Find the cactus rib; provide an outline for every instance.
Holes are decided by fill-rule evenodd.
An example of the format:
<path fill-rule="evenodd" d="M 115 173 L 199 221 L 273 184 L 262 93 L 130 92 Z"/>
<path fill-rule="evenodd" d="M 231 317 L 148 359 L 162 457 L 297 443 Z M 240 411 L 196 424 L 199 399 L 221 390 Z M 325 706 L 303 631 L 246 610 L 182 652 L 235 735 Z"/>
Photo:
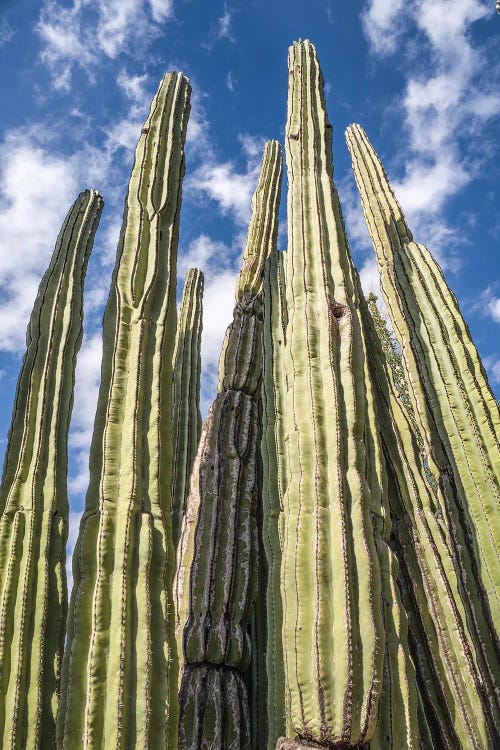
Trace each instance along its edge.
<path fill-rule="evenodd" d="M 103 205 L 102 199 L 96 191 L 88 190 L 81 193 L 68 213 L 58 238 L 50 264 L 41 282 L 27 332 L 27 349 L 19 378 L 0 492 L 0 743 L 3 748 L 48 748 L 53 746 L 67 605 L 65 549 L 68 530 L 67 465 L 67 438 L 72 407 L 76 356 L 81 344 L 83 311 L 83 286 L 87 264 Z"/>

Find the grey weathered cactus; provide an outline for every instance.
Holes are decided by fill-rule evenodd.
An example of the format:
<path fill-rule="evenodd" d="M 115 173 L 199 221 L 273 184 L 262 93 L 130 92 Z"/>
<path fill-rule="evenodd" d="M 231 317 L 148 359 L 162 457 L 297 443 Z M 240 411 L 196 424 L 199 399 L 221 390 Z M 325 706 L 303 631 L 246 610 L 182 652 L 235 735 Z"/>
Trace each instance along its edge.
<path fill-rule="evenodd" d="M 433 741 L 437 747 L 470 749 L 493 748 L 496 728 L 487 694 L 488 686 L 484 684 L 474 656 L 473 637 L 469 629 L 466 611 L 460 598 L 458 581 L 442 518 L 443 497 L 439 487 L 432 488 L 428 483 L 415 428 L 413 411 L 409 409 L 398 371 L 392 368 L 384 352 L 392 346 L 373 297 L 368 302 L 374 325 L 370 324 L 366 309 L 361 307 L 366 329 L 372 380 L 376 387 L 377 419 L 384 449 L 389 479 L 389 495 L 392 524 L 392 545 L 400 565 L 399 583 L 405 607 L 409 615 L 411 652 L 416 668 L 424 715 L 420 720 L 421 731 L 429 723 L 432 727 Z M 377 339 L 386 338 L 382 346 Z"/>
<path fill-rule="evenodd" d="M 394 330 L 402 349 L 402 358 L 418 425 L 424 443 L 427 465 L 438 479 L 444 498 L 442 509 L 448 546 L 452 552 L 461 595 L 473 637 L 476 658 L 491 704 L 492 714 L 498 710 L 494 700 L 494 686 L 498 684 L 500 607 L 498 571 L 498 559 L 500 544 L 500 411 L 489 386 L 480 360 L 454 296 L 447 286 L 440 268 L 425 248 L 413 242 L 411 233 L 382 166 L 364 131 L 357 124 L 349 127 L 346 134 L 367 223 L 374 245 L 381 278 L 381 286 Z"/>
<path fill-rule="evenodd" d="M 191 89 L 185 76 L 171 72 L 162 79 L 137 146 L 128 192 L 111 291 L 104 314 L 102 376 L 90 455 L 90 481 L 73 560 L 74 586 L 71 599 L 63 672 L 61 704 L 58 721 L 58 744 L 64 750 L 175 747 L 177 724 L 177 662 L 171 592 L 175 560 L 170 527 L 171 487 L 171 386 L 176 314 L 176 260 L 182 179 L 184 172 L 184 145 Z"/>
<path fill-rule="evenodd" d="M 266 144 L 258 185 L 253 198 L 253 209 L 241 271 L 237 280 L 233 321 L 228 328 L 220 360 L 218 394 L 205 421 L 194 467 L 178 551 L 175 596 L 178 641 L 183 643 L 184 665 L 180 693 L 179 748 L 250 748 L 250 737 L 247 690 L 242 676 L 250 661 L 250 636 L 248 630 L 256 593 L 258 544 L 255 510 L 257 500 L 256 463 L 259 432 L 258 407 L 262 370 L 262 295 L 264 262 L 276 243 L 282 164 L 280 145 L 273 141 Z"/>
<path fill-rule="evenodd" d="M 67 438 L 72 407 L 76 356 L 81 343 L 83 310 L 83 285 L 88 259 L 104 203 L 97 192 L 89 189 L 79 195 L 69 212 L 61 229 L 49 267 L 41 282 L 27 332 L 27 348 L 18 383 L 0 493 L 0 744 L 3 749 L 53 748 L 67 605 L 65 561 L 68 525 L 67 470 Z"/>
<path fill-rule="evenodd" d="M 289 50 L 289 85 L 286 147 L 289 182 L 288 204 L 287 299 L 288 316 L 285 362 L 287 385 L 285 427 L 287 446 L 281 586 L 283 606 L 283 644 L 286 688 L 288 740 L 280 739 L 279 746 L 286 747 L 296 735 L 299 742 L 313 741 L 320 744 L 350 747 L 369 740 L 374 731 L 381 689 L 384 651 L 384 625 L 380 607 L 381 587 L 379 566 L 370 511 L 381 491 L 376 476 L 368 477 L 363 433 L 367 427 L 365 360 L 358 310 L 357 285 L 345 235 L 339 200 L 333 181 L 331 130 L 325 111 L 322 76 L 313 46 L 308 42 L 295 43 Z"/>
<path fill-rule="evenodd" d="M 201 356 L 200 349 L 202 326 L 202 304 L 204 277 L 200 269 L 190 268 L 187 273 L 182 295 L 173 362 L 173 414 L 172 423 L 173 455 L 172 478 L 172 536 L 175 550 L 177 548 L 189 485 L 189 480 L 201 433 L 200 390 Z"/>

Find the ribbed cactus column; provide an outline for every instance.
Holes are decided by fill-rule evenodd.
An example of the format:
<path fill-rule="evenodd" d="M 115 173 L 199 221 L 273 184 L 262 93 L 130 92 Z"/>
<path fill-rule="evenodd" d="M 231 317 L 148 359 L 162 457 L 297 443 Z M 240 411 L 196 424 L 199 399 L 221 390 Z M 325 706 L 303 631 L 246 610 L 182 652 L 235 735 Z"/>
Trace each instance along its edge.
<path fill-rule="evenodd" d="M 500 581 L 498 573 L 498 557 L 500 549 L 500 413 L 467 327 L 460 313 L 456 299 L 447 286 L 439 267 L 425 248 L 415 244 L 382 166 L 363 130 L 355 124 L 347 130 L 347 140 L 369 230 L 374 243 L 384 296 L 396 335 L 402 347 L 403 363 L 409 384 L 416 417 L 424 443 L 428 465 L 438 476 L 445 500 L 443 509 L 449 545 L 455 557 L 455 567 L 460 579 L 461 592 L 470 625 L 475 632 L 474 641 L 483 679 L 490 689 L 499 683 L 498 672 L 500 661 L 496 631 L 500 632 Z"/>
<path fill-rule="evenodd" d="M 89 190 L 80 194 L 70 210 L 59 235 L 49 268 L 42 279 L 27 332 L 27 349 L 18 383 L 0 493 L 0 746 L 15 750 L 53 747 L 67 606 L 65 551 L 68 529 L 67 470 L 67 438 L 72 406 L 76 356 L 81 342 L 83 310 L 83 285 L 88 259 L 104 203 L 97 192 Z"/>
<path fill-rule="evenodd" d="M 267 565 L 266 598 L 266 685 L 263 691 L 266 695 L 267 750 L 273 750 L 279 737 L 285 733 L 285 687 L 282 630 L 283 617 L 281 595 L 281 561 L 283 538 L 283 499 L 286 482 L 286 449 L 285 416 L 286 380 L 284 368 L 284 355 L 287 319 L 283 269 L 283 253 L 274 250 L 266 263 L 264 278 L 263 376 L 262 387 L 262 431 L 261 448 L 263 477 L 262 488 L 262 537 Z"/>
<path fill-rule="evenodd" d="M 200 349 L 202 326 L 202 305 L 204 277 L 200 269 L 190 268 L 187 273 L 182 295 L 173 362 L 173 416 L 172 423 L 173 455 L 172 480 L 172 536 L 175 549 L 177 548 L 189 485 L 189 480 L 201 433 L 200 390 L 201 357 Z"/>
<path fill-rule="evenodd" d="M 433 727 L 433 736 L 436 747 L 471 749 L 494 748 L 494 722 L 480 673 L 474 657 L 473 637 L 469 631 L 466 612 L 459 594 L 459 585 L 442 518 L 443 495 L 438 487 L 433 490 L 426 477 L 412 411 L 409 407 L 399 368 L 388 367 L 392 342 L 373 298 L 368 302 L 374 325 L 370 322 L 366 309 L 362 307 L 369 348 L 372 381 L 376 384 L 378 421 L 390 480 L 389 496 L 393 521 L 391 543 L 400 564 L 399 582 L 410 621 L 410 642 L 427 723 Z"/>
<path fill-rule="evenodd" d="M 171 594 L 174 560 L 170 521 L 171 491 L 171 386 L 176 313 L 176 261 L 182 177 L 184 173 L 184 145 L 191 89 L 186 78 L 177 72 L 164 76 L 139 139 L 130 181 L 112 286 L 104 316 L 102 377 L 90 456 L 90 482 L 73 559 L 74 583 L 69 615 L 67 643 L 63 666 L 62 697 L 58 725 L 58 744 L 64 750 L 175 747 L 176 727 L 177 664 Z"/>
<path fill-rule="evenodd" d="M 179 546 L 175 590 L 178 639 L 182 641 L 185 662 L 180 693 L 179 749 L 207 748 L 233 750 L 250 748 L 250 739 L 247 692 L 242 675 L 250 661 L 250 639 L 248 628 L 256 593 L 258 544 L 255 511 L 257 499 L 256 462 L 259 432 L 258 407 L 262 369 L 262 280 L 264 263 L 276 242 L 282 163 L 279 143 L 272 141 L 265 146 L 258 185 L 253 198 L 253 209 L 241 271 L 237 282 L 233 322 L 228 328 L 220 360 L 218 394 L 205 421 L 194 467 Z"/>
<path fill-rule="evenodd" d="M 283 643 L 287 700 L 287 740 L 280 740 L 279 745 L 306 741 L 351 748 L 370 739 L 375 725 L 381 688 L 384 651 L 384 628 L 380 604 L 381 590 L 379 565 L 370 515 L 371 493 L 381 494 L 380 487 L 368 485 L 364 433 L 368 426 L 364 353 L 358 311 L 359 299 L 333 175 L 331 148 L 331 127 L 325 112 L 322 78 L 314 47 L 308 42 L 295 43 L 289 50 L 289 85 L 286 148 L 289 181 L 286 286 L 288 318 L 285 361 L 287 380 L 286 412 L 287 460 L 287 484 L 284 496 L 284 534 L 281 582 L 283 602 Z"/>

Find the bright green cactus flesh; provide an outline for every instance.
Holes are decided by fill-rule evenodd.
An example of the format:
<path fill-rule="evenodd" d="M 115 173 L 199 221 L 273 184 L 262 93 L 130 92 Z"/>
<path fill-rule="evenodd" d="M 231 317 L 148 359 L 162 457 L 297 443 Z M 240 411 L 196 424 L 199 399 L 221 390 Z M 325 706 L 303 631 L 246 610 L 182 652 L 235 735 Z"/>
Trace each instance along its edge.
<path fill-rule="evenodd" d="M 189 479 L 201 432 L 200 393 L 200 382 L 201 362 L 200 349 L 202 325 L 202 303 L 204 279 L 203 274 L 199 269 L 191 268 L 187 274 L 182 295 L 173 362 L 173 416 L 172 421 L 173 441 L 172 490 L 172 536 L 175 549 L 177 548 L 189 485 Z"/>
<path fill-rule="evenodd" d="M 257 453 L 259 433 L 259 402 L 262 371 L 262 300 L 264 263 L 276 243 L 282 164 L 280 145 L 273 140 L 265 145 L 259 181 L 252 203 L 253 209 L 241 271 L 237 280 L 233 321 L 228 328 L 220 360 L 218 394 L 205 421 L 193 470 L 178 552 L 175 595 L 178 640 L 183 649 L 184 664 L 180 694 L 179 748 L 250 748 L 250 730 L 247 689 L 243 677 L 251 656 L 249 625 L 256 594 L 258 555 L 256 516 L 257 492 Z"/>
<path fill-rule="evenodd" d="M 170 521 L 172 471 L 171 422 L 172 361 L 176 320 L 176 261 L 186 127 L 189 109 L 190 87 L 186 77 L 173 72 L 163 78 L 140 136 L 130 181 L 111 292 L 104 315 L 102 378 L 90 455 L 90 481 L 73 560 L 74 582 L 69 614 L 58 728 L 59 746 L 65 750 L 111 750 L 155 747 L 174 748 L 177 728 L 177 666 L 172 599 L 174 557 Z"/>
<path fill-rule="evenodd" d="M 0 492 L 0 746 L 13 749 L 53 748 L 67 605 L 65 550 L 68 528 L 67 467 L 67 437 L 72 406 L 76 356 L 81 344 L 83 311 L 83 285 L 87 264 L 103 205 L 101 197 L 94 190 L 87 190 L 78 197 L 69 212 L 59 235 L 49 268 L 42 279 L 27 332 L 27 349 L 19 378 Z"/>

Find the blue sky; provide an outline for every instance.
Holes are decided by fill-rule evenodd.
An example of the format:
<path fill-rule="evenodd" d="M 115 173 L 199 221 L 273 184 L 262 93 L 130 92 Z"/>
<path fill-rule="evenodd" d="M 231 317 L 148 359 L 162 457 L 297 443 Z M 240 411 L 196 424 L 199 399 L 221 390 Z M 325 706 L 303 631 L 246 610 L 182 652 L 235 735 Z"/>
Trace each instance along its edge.
<path fill-rule="evenodd" d="M 103 306 L 107 296 L 134 147 L 157 85 L 165 70 L 180 69 L 191 78 L 193 90 L 179 252 L 179 291 L 188 265 L 200 265 L 206 274 L 205 317 L 203 343 L 203 408 L 214 395 L 216 366 L 224 329 L 231 316 L 234 281 L 244 241 L 263 142 L 270 137 L 282 141 L 286 114 L 287 48 L 294 39 L 309 38 L 316 44 L 326 83 L 328 111 L 334 127 L 334 165 L 354 257 L 366 290 L 377 288 L 375 264 L 359 205 L 344 139 L 345 126 L 354 121 L 363 125 L 385 163 L 416 238 L 438 256 L 460 303 L 498 397 L 500 393 L 500 155 L 499 18 L 493 0 L 245 0 L 41 0 L 0 0 L 0 173 L 0 455 L 4 451 L 28 317 L 64 215 L 80 190 L 92 186 L 102 193 L 106 202 L 86 281 L 85 336 L 79 358 L 70 445 L 71 539 L 75 533 L 88 477 L 87 462 L 100 370 L 100 328 Z M 285 213 L 282 209 L 281 248 L 286 248 Z"/>

